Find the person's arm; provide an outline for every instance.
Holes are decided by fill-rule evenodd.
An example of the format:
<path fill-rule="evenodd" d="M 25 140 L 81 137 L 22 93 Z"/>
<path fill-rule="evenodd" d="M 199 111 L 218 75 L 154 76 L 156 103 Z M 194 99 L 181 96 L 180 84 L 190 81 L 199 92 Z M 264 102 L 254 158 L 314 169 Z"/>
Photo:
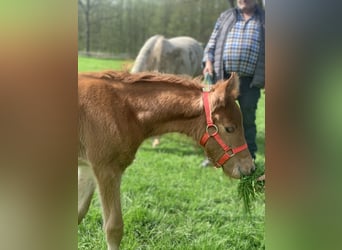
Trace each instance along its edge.
<path fill-rule="evenodd" d="M 215 24 L 214 30 L 213 31 L 211 35 L 207 45 L 204 51 L 203 64 L 204 69 L 203 70 L 203 74 L 204 76 L 207 72 L 208 73 L 211 75 L 213 75 L 213 66 L 215 53 L 216 43 L 217 38 L 221 23 L 220 18 L 219 18 Z"/>

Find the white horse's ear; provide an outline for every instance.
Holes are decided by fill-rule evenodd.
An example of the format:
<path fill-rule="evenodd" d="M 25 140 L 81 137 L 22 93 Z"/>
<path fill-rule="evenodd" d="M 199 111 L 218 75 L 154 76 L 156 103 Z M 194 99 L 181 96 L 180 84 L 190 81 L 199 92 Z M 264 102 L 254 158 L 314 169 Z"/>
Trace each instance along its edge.
<path fill-rule="evenodd" d="M 230 77 L 230 78 L 224 81 L 220 81 L 216 84 L 214 86 L 212 90 L 211 100 L 211 104 L 213 108 L 220 106 L 224 106 L 226 98 L 229 96 L 233 97 L 235 99 L 237 98 L 239 94 L 239 90 L 240 82 L 237 73 L 233 72 Z"/>

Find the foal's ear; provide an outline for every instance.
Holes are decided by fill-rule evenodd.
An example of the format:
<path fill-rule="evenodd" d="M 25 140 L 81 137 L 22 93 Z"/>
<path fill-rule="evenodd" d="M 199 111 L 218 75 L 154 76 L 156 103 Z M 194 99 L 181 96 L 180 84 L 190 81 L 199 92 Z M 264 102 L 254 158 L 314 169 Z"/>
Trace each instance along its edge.
<path fill-rule="evenodd" d="M 222 105 L 225 105 L 225 99 L 229 96 L 233 97 L 235 99 L 237 98 L 239 94 L 239 90 L 240 82 L 237 73 L 233 72 L 230 77 L 230 78 L 225 81 L 222 81 L 215 85 L 214 86 L 212 96 L 213 96 L 212 101 L 212 106 L 215 107 Z"/>
<path fill-rule="evenodd" d="M 239 90 L 240 84 L 239 77 L 237 73 L 233 72 L 230 77 L 226 82 L 227 82 L 226 91 L 226 95 L 230 95 L 231 96 L 236 100 L 239 95 Z"/>

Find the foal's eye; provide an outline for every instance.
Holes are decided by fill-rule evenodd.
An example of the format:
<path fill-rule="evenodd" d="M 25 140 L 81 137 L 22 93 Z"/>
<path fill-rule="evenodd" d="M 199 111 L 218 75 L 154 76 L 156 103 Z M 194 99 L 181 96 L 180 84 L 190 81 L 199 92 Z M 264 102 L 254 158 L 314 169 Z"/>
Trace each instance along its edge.
<path fill-rule="evenodd" d="M 235 130 L 236 129 L 232 126 L 228 127 L 225 127 L 226 132 L 231 133 L 233 133 Z"/>

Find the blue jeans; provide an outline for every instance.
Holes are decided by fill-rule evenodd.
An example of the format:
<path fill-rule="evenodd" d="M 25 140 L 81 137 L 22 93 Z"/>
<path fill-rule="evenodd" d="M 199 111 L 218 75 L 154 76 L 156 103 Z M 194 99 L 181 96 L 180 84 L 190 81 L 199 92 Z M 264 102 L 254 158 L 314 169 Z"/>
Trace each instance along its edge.
<path fill-rule="evenodd" d="M 257 150 L 256 137 L 257 130 L 256 129 L 256 113 L 258 101 L 260 97 L 260 88 L 254 87 L 249 86 L 252 80 L 252 77 L 240 77 L 240 94 L 237 99 L 242 113 L 243 119 L 243 124 L 245 136 L 248 146 L 248 148 L 253 158 L 255 159 Z"/>

